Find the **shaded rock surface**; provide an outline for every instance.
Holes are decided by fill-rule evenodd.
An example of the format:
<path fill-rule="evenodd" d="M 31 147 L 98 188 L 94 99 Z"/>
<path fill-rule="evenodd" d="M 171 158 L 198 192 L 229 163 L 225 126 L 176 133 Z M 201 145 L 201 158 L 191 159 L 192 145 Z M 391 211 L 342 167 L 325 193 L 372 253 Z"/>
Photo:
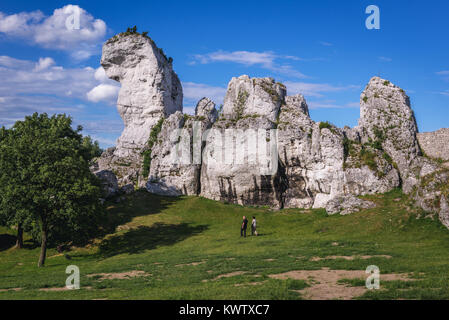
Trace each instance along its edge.
<path fill-rule="evenodd" d="M 202 140 L 201 133 L 210 128 L 212 124 L 217 118 L 217 112 L 215 108 L 215 104 L 208 98 L 203 98 L 198 103 L 196 107 L 196 116 L 191 116 L 177 112 L 168 117 L 163 124 L 157 140 L 151 151 L 151 164 L 149 176 L 146 186 L 148 191 L 157 194 L 174 196 L 183 194 L 186 195 L 198 195 L 200 192 L 200 178 L 202 146 Z"/>

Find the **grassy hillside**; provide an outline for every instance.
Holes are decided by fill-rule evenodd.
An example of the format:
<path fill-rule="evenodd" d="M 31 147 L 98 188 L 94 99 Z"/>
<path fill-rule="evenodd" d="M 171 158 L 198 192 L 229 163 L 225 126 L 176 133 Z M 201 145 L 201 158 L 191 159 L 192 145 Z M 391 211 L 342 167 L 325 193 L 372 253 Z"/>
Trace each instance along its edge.
<path fill-rule="evenodd" d="M 378 203 L 377 208 L 346 216 L 327 216 L 324 210 L 307 210 L 293 209 L 273 211 L 267 208 L 249 208 L 226 204 L 196 197 L 166 198 L 138 192 L 119 204 L 110 204 L 108 211 L 108 222 L 116 231 L 84 248 L 73 248 L 66 257 L 50 249 L 45 268 L 36 268 L 39 249 L 27 240 L 25 249 L 17 250 L 11 247 L 13 230 L 0 229 L 0 299 L 298 299 L 310 297 L 327 298 L 343 298 L 331 295 L 337 289 L 350 292 L 345 298 L 392 299 L 449 299 L 449 232 L 439 222 L 424 218 L 422 214 L 411 208 L 403 195 L 398 190 L 384 195 L 365 197 Z M 65 267 L 72 264 L 77 265 L 81 272 L 81 290 L 61 290 L 65 285 Z M 381 288 L 377 290 L 364 290 L 365 270 L 368 265 L 378 265 L 381 273 Z M 240 238 L 239 226 L 243 215 L 257 217 L 259 236 Z M 325 277 L 333 273 L 324 269 L 322 276 L 316 276 L 324 267 L 336 271 L 337 278 L 331 281 Z M 289 271 L 298 271 L 295 276 L 269 277 Z M 382 274 L 407 274 L 407 277 L 387 277 Z"/>

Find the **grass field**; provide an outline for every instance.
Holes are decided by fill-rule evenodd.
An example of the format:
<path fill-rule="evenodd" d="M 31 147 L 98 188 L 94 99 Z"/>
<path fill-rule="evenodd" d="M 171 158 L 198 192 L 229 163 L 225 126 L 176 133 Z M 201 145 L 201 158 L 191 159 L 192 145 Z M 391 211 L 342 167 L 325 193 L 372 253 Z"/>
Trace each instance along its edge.
<path fill-rule="evenodd" d="M 378 207 L 346 216 L 328 216 L 324 210 L 308 210 L 292 209 L 273 211 L 267 208 L 251 208 L 221 203 L 196 197 L 165 198 L 138 191 L 119 204 L 110 204 L 108 210 L 108 223 L 116 227 L 114 232 L 84 248 L 73 248 L 68 253 L 70 259 L 50 248 L 45 268 L 36 268 L 40 249 L 27 240 L 25 249 L 18 250 L 12 247 L 14 230 L 0 229 L 0 299 L 300 299 L 309 298 L 350 299 L 449 299 L 449 232 L 438 221 L 427 218 L 412 208 L 399 189 L 387 194 L 365 197 L 377 203 Z M 67 276 L 65 270 L 68 265 L 78 265 L 81 275 L 81 290 L 63 290 Z M 259 236 L 240 237 L 239 227 L 243 215 L 257 217 Z M 380 270 L 380 290 L 365 290 L 365 270 L 368 265 L 377 265 Z"/>

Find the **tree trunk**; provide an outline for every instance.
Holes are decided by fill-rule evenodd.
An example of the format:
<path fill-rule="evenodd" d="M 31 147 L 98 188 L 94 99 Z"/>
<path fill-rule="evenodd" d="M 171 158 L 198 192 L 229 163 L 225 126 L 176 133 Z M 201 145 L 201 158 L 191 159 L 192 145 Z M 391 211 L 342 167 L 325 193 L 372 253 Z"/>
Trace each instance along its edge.
<path fill-rule="evenodd" d="M 45 262 L 47 246 L 47 227 L 44 222 L 42 225 L 41 238 L 41 250 L 38 265 L 38 267 L 43 267 Z"/>
<path fill-rule="evenodd" d="M 17 233 L 16 248 L 20 249 L 23 248 L 23 231 L 22 224 L 18 224 Z"/>

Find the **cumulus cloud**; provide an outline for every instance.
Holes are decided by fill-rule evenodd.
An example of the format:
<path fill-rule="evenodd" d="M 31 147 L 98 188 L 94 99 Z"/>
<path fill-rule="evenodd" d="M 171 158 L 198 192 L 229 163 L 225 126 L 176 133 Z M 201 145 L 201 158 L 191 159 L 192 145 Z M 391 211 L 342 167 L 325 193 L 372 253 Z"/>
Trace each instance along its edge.
<path fill-rule="evenodd" d="M 355 89 L 359 89 L 361 87 L 357 85 L 338 86 L 322 83 L 317 83 L 295 82 L 287 82 L 283 83 L 287 86 L 288 94 L 293 95 L 299 93 L 303 94 L 304 96 L 317 97 L 322 97 L 325 93 L 334 92 L 338 92 Z"/>
<path fill-rule="evenodd" d="M 67 5 L 63 7 L 55 10 L 51 16 L 46 16 L 40 11 L 24 12 L 8 15 L 0 11 L 0 32 L 12 38 L 20 38 L 45 48 L 50 49 L 63 50 L 69 52 L 76 59 L 81 60 L 89 57 L 96 53 L 99 49 L 99 45 L 104 38 L 107 30 L 106 23 L 100 19 L 96 19 L 84 9 L 76 5 Z"/>
<path fill-rule="evenodd" d="M 108 78 L 102 66 L 96 69 L 94 73 L 94 79 L 101 83 L 93 87 L 86 95 L 88 101 L 95 102 L 101 102 L 99 101 L 105 102 L 109 104 L 116 104 L 118 94 L 120 89 L 120 85 L 115 81 Z"/>
<path fill-rule="evenodd" d="M 39 58 L 39 60 L 36 64 L 35 69 L 34 67 L 33 71 L 41 71 L 47 69 L 51 66 L 55 64 L 55 62 L 52 58 L 48 57 L 44 58 Z"/>
<path fill-rule="evenodd" d="M 282 74 L 298 78 L 305 78 L 306 76 L 289 65 L 284 63 L 280 63 L 277 61 L 282 59 L 287 60 L 304 60 L 294 56 L 286 56 L 278 55 L 270 51 L 264 52 L 238 51 L 229 52 L 220 50 L 218 51 L 205 54 L 198 54 L 194 55 L 194 59 L 191 64 L 201 63 L 199 64 L 206 64 L 214 62 L 231 62 L 245 65 L 246 66 L 258 66 L 276 73 Z"/>
<path fill-rule="evenodd" d="M 16 59 L 8 56 L 0 56 L 0 100 L 0 126 L 10 124 L 34 112 L 61 113 L 65 112 L 70 114 L 82 111 L 85 107 L 82 101 L 106 101 L 112 103 L 114 98 L 110 98 L 118 92 L 118 88 L 108 88 L 109 83 L 101 76 L 102 72 L 91 67 L 79 68 L 65 68 L 58 65 L 51 57 L 42 57 L 36 61 Z M 101 84 L 107 85 L 96 89 L 88 98 L 88 93 Z"/>
<path fill-rule="evenodd" d="M 212 100 L 217 104 L 219 104 L 223 102 L 226 91 L 226 88 L 217 86 L 212 86 L 205 84 L 190 82 L 182 82 L 184 98 L 187 100 L 195 103 L 204 97 L 210 98 Z"/>
<path fill-rule="evenodd" d="M 90 101 L 94 102 L 105 101 L 110 103 L 114 103 L 116 100 L 120 88 L 114 85 L 106 84 L 100 84 L 95 87 L 87 93 L 87 99 Z"/>

